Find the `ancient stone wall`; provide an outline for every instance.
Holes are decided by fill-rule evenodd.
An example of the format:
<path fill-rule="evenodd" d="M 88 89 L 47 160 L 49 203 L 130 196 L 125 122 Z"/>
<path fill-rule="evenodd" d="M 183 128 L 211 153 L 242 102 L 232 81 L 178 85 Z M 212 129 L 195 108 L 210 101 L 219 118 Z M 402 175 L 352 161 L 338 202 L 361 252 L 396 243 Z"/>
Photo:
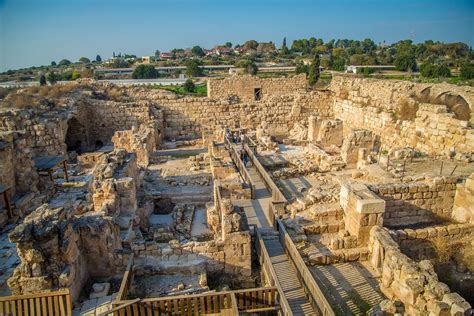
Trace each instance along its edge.
<path fill-rule="evenodd" d="M 140 185 L 136 157 L 133 153 L 129 154 L 122 150 L 118 150 L 110 154 L 101 157 L 93 172 L 94 180 L 92 187 L 92 198 L 95 211 L 99 212 L 103 211 L 108 215 L 117 216 L 121 215 L 134 217 L 137 207 L 137 189 Z M 128 228 L 126 222 L 124 228 Z"/>
<path fill-rule="evenodd" d="M 299 96 L 290 95 L 279 97 L 274 97 L 266 101 L 237 103 L 224 100 L 216 100 L 205 98 L 181 98 L 156 100 L 163 112 L 164 136 L 169 139 L 193 139 L 200 138 L 203 132 L 209 129 L 213 130 L 225 127 L 234 128 L 238 127 L 255 129 L 263 123 L 267 125 L 269 129 L 283 134 L 288 132 L 296 122 L 306 122 L 308 116 L 312 114 L 324 117 L 331 117 L 331 111 L 330 94 L 323 92 L 314 92 Z"/>
<path fill-rule="evenodd" d="M 21 262 L 8 282 L 10 288 L 15 295 L 41 291 L 47 291 L 57 288 L 70 288 L 72 300 L 78 299 L 81 288 L 89 277 L 104 277 L 112 275 L 121 268 L 122 263 L 116 255 L 115 250 L 121 248 L 121 244 L 119 228 L 115 225 L 110 217 L 94 215 L 90 216 L 74 216 L 78 212 L 69 205 L 59 208 L 50 208 L 45 204 L 31 214 L 10 233 L 9 237 L 11 241 L 16 243 Z"/>
<path fill-rule="evenodd" d="M 463 315 L 465 311 L 469 309 L 470 305 L 461 297 L 456 293 L 452 293 L 447 285 L 438 281 L 433 265 L 427 260 L 417 263 L 401 252 L 397 243 L 391 236 L 387 229 L 376 226 L 370 232 L 369 250 L 371 254 L 370 259 L 372 264 L 378 271 L 381 275 L 381 284 L 380 288 L 385 296 L 391 300 L 400 300 L 404 305 L 406 315 L 422 315 L 431 312 L 437 315 Z"/>
<path fill-rule="evenodd" d="M 456 190 L 453 207 L 452 218 L 457 221 L 463 223 L 469 223 L 474 224 L 474 172 L 466 180 L 465 184 L 458 184 Z"/>
<path fill-rule="evenodd" d="M 449 151 L 453 149 L 458 153 L 470 153 L 474 151 L 474 129 L 468 124 L 473 124 L 472 106 L 474 95 L 472 88 L 449 85 L 437 85 L 417 84 L 405 81 L 377 80 L 340 76 L 335 76 L 331 82 L 329 89 L 335 93 L 334 104 L 334 115 L 343 121 L 345 134 L 352 129 L 362 128 L 370 130 L 381 138 L 382 146 L 386 148 L 401 147 L 411 147 L 428 154 L 434 155 Z M 431 99 L 424 94 L 427 89 L 442 91 L 444 86 L 445 94 L 456 95 L 457 101 L 450 101 L 440 97 Z M 469 117 L 469 106 L 471 109 L 471 123 L 465 114 L 457 114 L 457 107 L 462 107 Z M 406 118 L 407 104 L 414 104 L 411 115 Z"/>
<path fill-rule="evenodd" d="M 392 184 L 368 185 L 369 189 L 386 201 L 386 209 L 383 215 L 384 221 L 384 225 L 390 227 L 397 227 L 409 225 L 424 224 L 434 223 L 438 221 L 450 219 L 453 208 L 454 198 L 456 187 L 456 177 L 438 177 L 425 182 L 420 182 Z"/>
<path fill-rule="evenodd" d="M 393 237 L 399 245 L 403 253 L 416 260 L 427 259 L 439 259 L 438 251 L 436 247 L 442 247 L 445 249 L 451 247 L 455 251 L 461 247 L 471 247 L 471 242 L 474 235 L 474 225 L 467 223 L 461 224 L 454 224 L 433 226 L 419 229 L 405 229 L 395 231 L 395 235 Z"/>
<path fill-rule="evenodd" d="M 148 165 L 150 156 L 155 149 L 156 142 L 155 135 L 155 130 L 144 125 L 141 125 L 140 128 L 133 127 L 131 130 L 117 131 L 112 138 L 112 142 L 114 143 L 114 149 L 123 149 L 130 153 L 135 153 L 137 157 L 137 165 L 145 169 Z"/>
<path fill-rule="evenodd" d="M 18 132 L 0 132 L 0 184 L 9 187 L 8 195 L 11 203 L 17 204 L 13 210 L 13 215 L 17 215 L 21 216 L 25 215 L 31 207 L 35 207 L 40 204 L 28 205 L 31 200 L 38 196 L 38 186 L 39 178 L 32 161 L 31 152 L 27 145 L 27 140 L 23 134 Z M 6 223 L 7 215 L 3 197 L 0 200 L 0 229 Z"/>
<path fill-rule="evenodd" d="M 221 79 L 208 79 L 207 85 L 208 97 L 216 99 L 224 99 L 232 97 L 236 97 L 242 101 L 255 101 L 259 96 L 256 94 L 260 93 L 260 99 L 265 100 L 275 96 L 289 95 L 295 93 L 305 93 L 307 85 L 307 80 L 305 74 L 301 74 L 288 78 L 260 78 L 256 76 L 244 75 L 237 75 Z"/>

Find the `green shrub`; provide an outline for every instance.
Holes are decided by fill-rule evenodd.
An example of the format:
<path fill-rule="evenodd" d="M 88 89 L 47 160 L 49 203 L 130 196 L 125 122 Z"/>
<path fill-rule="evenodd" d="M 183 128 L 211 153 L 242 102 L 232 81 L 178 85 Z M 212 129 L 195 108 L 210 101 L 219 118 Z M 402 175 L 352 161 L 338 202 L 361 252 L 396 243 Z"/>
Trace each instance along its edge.
<path fill-rule="evenodd" d="M 132 74 L 132 78 L 137 79 L 149 79 L 156 78 L 160 77 L 158 72 L 153 65 L 145 65 L 141 64 L 135 68 Z"/>
<path fill-rule="evenodd" d="M 464 80 L 474 79 L 474 64 L 473 64 L 469 62 L 464 62 L 460 69 L 460 78 Z"/>

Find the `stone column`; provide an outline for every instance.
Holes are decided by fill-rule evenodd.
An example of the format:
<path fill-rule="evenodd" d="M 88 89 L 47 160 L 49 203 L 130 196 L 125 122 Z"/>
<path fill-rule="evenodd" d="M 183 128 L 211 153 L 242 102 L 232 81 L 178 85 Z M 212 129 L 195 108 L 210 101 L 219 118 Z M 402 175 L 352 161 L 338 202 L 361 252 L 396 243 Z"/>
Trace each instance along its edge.
<path fill-rule="evenodd" d="M 362 184 L 355 183 L 353 184 L 346 184 L 341 187 L 340 196 L 340 203 L 344 210 L 344 214 L 345 228 L 351 236 L 357 237 L 357 242 L 358 246 L 366 246 L 369 240 L 370 232 L 371 228 L 375 226 L 382 226 L 383 221 L 382 216 L 385 210 L 385 201 L 379 197 Z"/>

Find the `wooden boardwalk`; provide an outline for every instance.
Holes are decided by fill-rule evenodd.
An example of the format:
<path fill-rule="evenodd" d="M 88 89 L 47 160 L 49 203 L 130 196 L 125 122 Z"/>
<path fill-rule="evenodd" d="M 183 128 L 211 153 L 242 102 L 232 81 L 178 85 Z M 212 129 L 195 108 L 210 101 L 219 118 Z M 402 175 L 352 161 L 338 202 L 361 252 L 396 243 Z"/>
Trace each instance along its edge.
<path fill-rule="evenodd" d="M 268 210 L 271 199 L 271 195 L 257 170 L 253 165 L 247 168 L 255 186 L 256 191 L 255 200 L 233 200 L 232 203 L 243 208 L 246 214 L 249 224 L 255 224 L 257 228 L 263 232 L 263 238 L 265 247 L 268 253 L 279 282 L 292 311 L 293 315 L 317 315 L 306 296 L 302 285 L 297 277 L 296 269 L 290 261 L 279 239 L 274 236 L 279 234 L 274 229 L 268 216 Z M 272 236 L 267 232 L 274 232 Z M 267 239 L 266 235 L 270 235 Z"/>

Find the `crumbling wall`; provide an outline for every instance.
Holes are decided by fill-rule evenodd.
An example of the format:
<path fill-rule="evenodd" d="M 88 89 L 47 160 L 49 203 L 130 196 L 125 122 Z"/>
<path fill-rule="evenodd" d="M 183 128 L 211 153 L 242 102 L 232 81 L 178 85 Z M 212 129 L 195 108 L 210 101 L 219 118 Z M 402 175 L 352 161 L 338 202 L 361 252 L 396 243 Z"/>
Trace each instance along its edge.
<path fill-rule="evenodd" d="M 402 252 L 414 260 L 427 259 L 439 259 L 438 251 L 444 251 L 451 247 L 453 252 L 461 247 L 464 248 L 472 247 L 471 244 L 474 233 L 474 225 L 467 223 L 463 223 L 461 224 L 454 224 L 433 226 L 417 229 L 410 229 L 396 230 L 393 237 L 399 245 Z M 443 247 L 443 249 L 437 249 L 437 247 Z"/>
<path fill-rule="evenodd" d="M 137 209 L 137 199 L 136 192 L 140 184 L 136 159 L 136 155 L 132 153 L 128 153 L 124 150 L 119 150 L 101 157 L 93 172 L 94 178 L 92 193 L 92 198 L 94 206 L 94 210 L 98 212 L 101 211 L 108 215 L 119 216 L 120 214 L 134 216 Z"/>
<path fill-rule="evenodd" d="M 466 180 L 465 184 L 458 184 L 456 188 L 456 193 L 455 193 L 452 217 L 455 220 L 462 223 L 469 223 L 474 224 L 474 172 Z"/>
<path fill-rule="evenodd" d="M 261 99 L 263 100 L 274 96 L 278 96 L 296 93 L 305 93 L 307 85 L 307 80 L 305 74 L 301 74 L 288 78 L 260 78 L 256 76 L 246 75 L 237 75 L 221 79 L 208 79 L 207 84 L 208 97 L 218 99 L 223 99 L 232 97 L 236 97 L 242 101 L 251 101 L 256 100 L 255 89 L 260 89 L 261 93 Z"/>
<path fill-rule="evenodd" d="M 339 147 L 343 144 L 343 122 L 340 120 L 335 120 L 321 119 L 314 116 L 310 116 L 308 126 L 308 140 L 313 143 L 316 143 L 324 147 L 331 146 L 333 145 Z"/>
<path fill-rule="evenodd" d="M 396 184 L 389 184 L 369 185 L 369 188 L 379 196 L 386 201 L 386 209 L 384 215 L 384 225 L 391 227 L 433 223 L 442 220 L 450 219 L 453 209 L 454 198 L 456 189 L 456 177 L 438 177 L 425 182 L 402 183 Z"/>
<path fill-rule="evenodd" d="M 23 216 L 30 208 L 39 205 L 29 205 L 29 202 L 38 195 L 38 184 L 39 178 L 34 166 L 30 149 L 29 149 L 27 140 L 21 132 L 0 132 L 0 184 L 10 188 L 8 193 L 10 201 L 16 203 L 16 207 L 12 210 L 14 215 Z M 3 227 L 7 220 L 7 216 L 3 196 L 0 200 L 0 228 Z"/>
<path fill-rule="evenodd" d="M 156 142 L 155 137 L 155 130 L 144 125 L 142 125 L 138 128 L 134 127 L 131 130 L 117 131 L 112 138 L 112 142 L 114 143 L 114 149 L 123 149 L 131 153 L 135 153 L 137 157 L 137 165 L 145 169 L 148 165 L 150 156 L 155 149 Z"/>
<path fill-rule="evenodd" d="M 341 150 L 341 154 L 343 161 L 347 164 L 354 164 L 358 162 L 359 156 L 359 150 L 364 149 L 371 150 L 374 146 L 374 138 L 372 132 L 368 130 L 362 129 L 357 129 L 355 130 L 351 130 L 344 139 L 342 145 Z"/>
<path fill-rule="evenodd" d="M 374 226 L 370 233 L 369 249 L 371 254 L 371 264 L 378 270 L 381 275 L 381 284 L 380 288 L 385 296 L 391 300 L 400 300 L 404 305 L 406 315 L 420 315 L 431 312 L 437 315 L 463 315 L 470 307 L 469 303 L 456 293 L 451 293 L 449 288 L 446 284 L 439 282 L 433 266 L 427 259 L 418 263 L 412 260 L 401 252 L 398 245 L 391 236 L 390 232 L 385 228 Z"/>
<path fill-rule="evenodd" d="M 474 94 L 472 88 L 450 85 L 435 85 L 419 84 L 403 81 L 365 79 L 343 76 L 334 76 L 329 89 L 335 93 L 334 104 L 334 116 L 344 121 L 344 128 L 346 135 L 351 129 L 364 128 L 381 137 L 382 147 L 412 147 L 427 154 L 434 155 L 449 152 L 452 148 L 458 153 L 472 153 L 474 149 L 474 130 L 469 125 L 469 120 L 457 118 L 452 107 L 441 103 L 440 99 L 433 100 L 434 104 L 426 104 L 422 96 L 424 90 L 431 87 L 440 90 L 442 86 L 444 90 L 459 94 L 462 101 L 470 104 L 471 110 L 471 125 L 474 121 L 472 109 Z M 402 109 L 405 104 L 415 103 L 418 107 L 413 109 L 414 116 L 401 118 L 404 114 Z"/>
<path fill-rule="evenodd" d="M 115 225 L 110 217 L 93 215 L 74 216 L 78 212 L 69 205 L 64 207 L 52 209 L 47 205 L 43 205 L 31 214 L 10 233 L 9 237 L 11 241 L 16 243 L 21 263 L 14 271 L 13 276 L 8 280 L 8 284 L 13 294 L 17 295 L 60 288 L 70 288 L 72 300 L 78 299 L 82 287 L 89 277 L 106 277 L 114 275 L 121 267 L 121 262 L 115 254 L 115 250 L 121 248 L 121 244 L 119 228 Z"/>

